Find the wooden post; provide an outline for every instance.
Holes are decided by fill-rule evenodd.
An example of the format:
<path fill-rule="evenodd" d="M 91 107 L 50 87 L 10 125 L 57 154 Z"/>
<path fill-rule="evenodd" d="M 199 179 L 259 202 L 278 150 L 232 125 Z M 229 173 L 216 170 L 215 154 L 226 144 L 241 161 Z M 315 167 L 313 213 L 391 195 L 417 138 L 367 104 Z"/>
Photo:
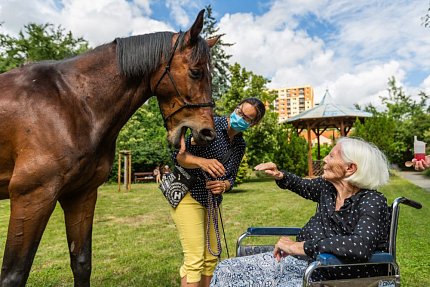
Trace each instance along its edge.
<path fill-rule="evenodd" d="M 118 192 L 122 191 L 121 190 L 121 157 L 124 156 L 124 177 L 123 175 L 124 182 L 124 186 L 127 192 L 131 190 L 131 151 L 125 150 L 119 152 L 118 157 Z"/>
<path fill-rule="evenodd" d="M 118 154 L 118 192 L 122 191 L 121 190 L 121 157 L 122 155 L 120 151 Z"/>
<path fill-rule="evenodd" d="M 128 181 L 127 191 L 130 191 L 131 189 L 131 178 L 132 174 L 131 169 L 131 151 L 128 155 L 129 160 L 128 169 L 129 172 L 128 173 L 129 176 Z"/>
<path fill-rule="evenodd" d="M 123 175 L 123 183 L 125 190 L 127 190 L 128 176 L 128 157 L 124 150 L 123 152 L 124 158 Z"/>
<path fill-rule="evenodd" d="M 312 146 L 311 133 L 311 129 L 309 125 L 307 125 L 307 129 L 308 145 L 308 174 L 310 177 L 313 176 L 313 170 L 312 153 Z"/>
<path fill-rule="evenodd" d="M 345 131 L 344 121 L 342 120 L 340 124 L 341 136 L 344 137 L 346 136 Z"/>

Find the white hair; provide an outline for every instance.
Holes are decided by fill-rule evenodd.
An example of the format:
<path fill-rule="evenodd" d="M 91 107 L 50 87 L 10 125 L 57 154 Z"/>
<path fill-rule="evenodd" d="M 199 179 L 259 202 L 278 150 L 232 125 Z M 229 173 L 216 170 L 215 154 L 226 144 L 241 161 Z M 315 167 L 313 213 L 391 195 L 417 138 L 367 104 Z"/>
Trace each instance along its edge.
<path fill-rule="evenodd" d="M 357 168 L 356 172 L 352 175 L 344 179 L 354 186 L 365 189 L 377 189 L 378 187 L 387 183 L 389 179 L 389 171 L 388 162 L 385 155 L 375 145 L 358 138 L 343 137 L 338 139 L 337 143 L 340 147 L 342 157 L 345 162 L 356 164 Z"/>

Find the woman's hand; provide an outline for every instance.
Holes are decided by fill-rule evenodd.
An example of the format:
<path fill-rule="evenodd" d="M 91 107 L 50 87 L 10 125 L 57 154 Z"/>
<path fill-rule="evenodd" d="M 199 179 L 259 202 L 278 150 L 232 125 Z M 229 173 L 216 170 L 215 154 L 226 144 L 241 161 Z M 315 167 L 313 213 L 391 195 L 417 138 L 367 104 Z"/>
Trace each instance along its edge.
<path fill-rule="evenodd" d="M 180 165 L 185 168 L 194 169 L 199 168 L 206 172 L 213 178 L 217 178 L 221 177 L 225 175 L 225 169 L 223 165 L 218 160 L 214 159 L 208 159 L 192 155 L 192 154 L 186 151 L 182 151 L 177 154 L 176 158 L 179 164 Z"/>
<path fill-rule="evenodd" d="M 269 162 L 267 163 L 263 163 L 256 166 L 255 167 L 254 169 L 258 171 L 264 171 L 267 175 L 271 176 L 277 180 L 279 180 L 283 178 L 284 174 L 280 171 L 278 169 L 275 163 Z"/>
<path fill-rule="evenodd" d="M 221 177 L 225 175 L 225 169 L 223 165 L 218 160 L 214 159 L 199 158 L 198 163 L 199 168 L 206 172 L 213 178 L 217 178 Z"/>
<path fill-rule="evenodd" d="M 225 175 L 225 169 L 223 165 L 218 160 L 214 159 L 208 159 L 201 157 L 195 156 L 187 152 L 186 149 L 185 137 L 183 133 L 180 139 L 180 147 L 176 158 L 178 162 L 182 167 L 189 168 L 199 168 L 210 175 L 213 178 L 217 178 L 221 177 Z"/>
<path fill-rule="evenodd" d="M 275 246 L 273 253 L 274 256 L 278 262 L 280 261 L 282 257 L 285 257 L 289 255 L 305 255 L 304 248 L 304 242 L 297 242 L 292 240 L 288 237 L 281 237 L 278 242 Z"/>
<path fill-rule="evenodd" d="M 214 181 L 207 181 L 206 184 L 206 188 L 210 190 L 212 194 L 216 194 L 215 195 L 224 193 L 227 189 L 228 190 L 226 181 L 222 180 L 216 180 Z"/>

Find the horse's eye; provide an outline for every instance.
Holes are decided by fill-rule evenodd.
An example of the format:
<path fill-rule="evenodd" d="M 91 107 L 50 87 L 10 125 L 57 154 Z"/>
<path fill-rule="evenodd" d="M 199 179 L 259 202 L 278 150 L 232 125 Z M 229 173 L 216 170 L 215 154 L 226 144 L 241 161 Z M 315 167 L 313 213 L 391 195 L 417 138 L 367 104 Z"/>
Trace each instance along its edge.
<path fill-rule="evenodd" d="M 189 76 L 193 79 L 200 79 L 202 76 L 202 71 L 198 69 L 190 69 L 189 72 Z"/>

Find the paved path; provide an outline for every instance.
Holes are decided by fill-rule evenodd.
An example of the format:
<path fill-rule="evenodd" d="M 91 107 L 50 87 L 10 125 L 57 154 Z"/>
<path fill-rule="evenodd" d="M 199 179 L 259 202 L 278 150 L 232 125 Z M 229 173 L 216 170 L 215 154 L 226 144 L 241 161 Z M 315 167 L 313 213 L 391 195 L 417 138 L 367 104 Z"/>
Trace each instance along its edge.
<path fill-rule="evenodd" d="M 421 173 L 420 172 L 408 171 L 399 171 L 398 174 L 402 177 L 408 180 L 412 183 L 428 191 L 430 191 L 430 178 L 425 176 Z"/>

